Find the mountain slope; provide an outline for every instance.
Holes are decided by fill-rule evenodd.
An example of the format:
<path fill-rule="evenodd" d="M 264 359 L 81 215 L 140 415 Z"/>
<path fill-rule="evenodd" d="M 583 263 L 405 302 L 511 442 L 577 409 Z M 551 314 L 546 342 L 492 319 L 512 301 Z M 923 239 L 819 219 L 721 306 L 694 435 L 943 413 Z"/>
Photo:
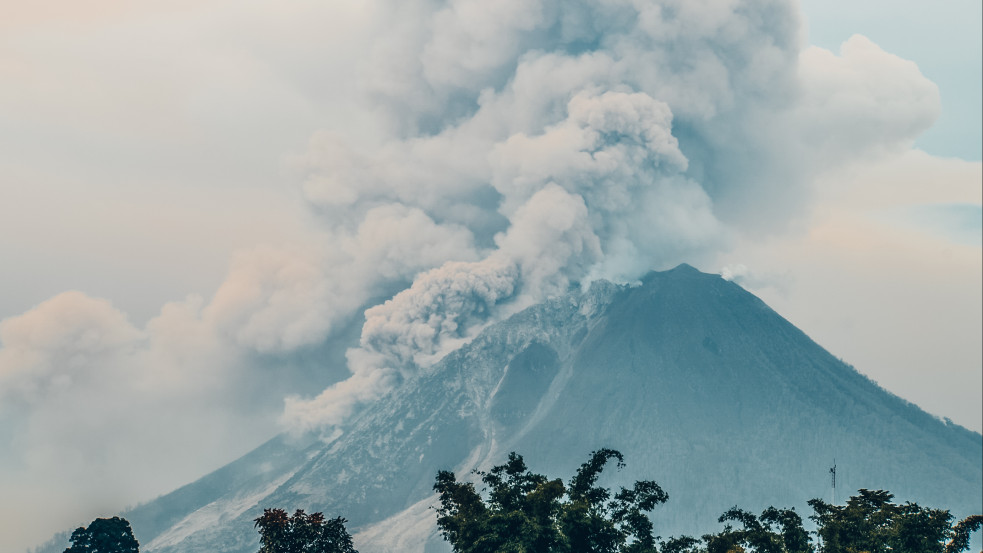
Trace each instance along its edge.
<path fill-rule="evenodd" d="M 357 416 L 342 436 L 330 443 L 295 443 L 281 436 L 213 475 L 127 513 L 145 552 L 254 552 L 258 544 L 251 522 L 265 507 L 303 508 L 347 517 L 361 553 L 442 551 L 446 548 L 434 533 L 431 488 L 437 469 L 454 469 L 458 474 L 503 461 L 508 451 L 522 452 L 533 471 L 568 477 L 593 449 L 612 446 L 626 454 L 628 468 L 608 478 L 607 485 L 642 478 L 656 479 L 670 494 L 670 502 L 652 515 L 661 535 L 710 531 L 720 513 L 736 504 L 755 511 L 772 504 L 805 510 L 806 499 L 830 496 L 828 468 L 836 458 L 840 499 L 862 487 L 886 489 L 924 505 L 947 507 L 962 515 L 980 511 L 983 498 L 983 440 L 980 435 L 939 420 L 884 390 L 828 353 L 751 294 L 732 283 L 684 265 L 670 271 L 649 274 L 638 287 L 622 287 L 600 281 L 588 291 L 549 300 L 486 329 L 480 335 Z"/>
<path fill-rule="evenodd" d="M 771 504 L 802 505 L 808 497 L 829 497 L 827 469 L 837 459 L 841 492 L 854 492 L 860 487 L 889 489 L 903 498 L 965 510 L 980 510 L 981 436 L 940 421 L 882 389 L 829 354 L 752 295 L 719 278 L 682 267 L 670 272 L 650 275 L 643 286 L 628 290 L 607 310 L 570 363 L 575 374 L 546 418 L 513 446 L 535 459 L 552 451 L 577 451 L 586 434 L 621 449 L 629 458 L 634 477 L 649 475 L 664 483 L 672 498 L 664 518 L 670 528 L 705 529 L 723 509 L 736 503 L 756 510 Z M 572 473 L 578 460 L 557 463 L 562 473 Z M 695 525 L 684 523 L 692 512 L 706 513 Z M 593 415 L 583 421 L 583 411 Z"/>

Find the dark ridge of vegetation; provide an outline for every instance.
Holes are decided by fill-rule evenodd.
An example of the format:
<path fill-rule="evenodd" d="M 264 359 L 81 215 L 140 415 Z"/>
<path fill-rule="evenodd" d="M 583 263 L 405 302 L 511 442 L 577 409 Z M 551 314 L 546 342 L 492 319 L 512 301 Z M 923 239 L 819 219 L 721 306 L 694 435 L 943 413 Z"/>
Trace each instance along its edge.
<path fill-rule="evenodd" d="M 603 470 L 612 460 L 619 469 L 624 466 L 624 456 L 613 448 L 594 451 L 568 482 L 529 472 L 522 456 L 511 452 L 506 463 L 486 471 L 473 471 L 485 486 L 479 493 L 474 483 L 458 481 L 453 472 L 439 470 L 433 488 L 438 494 L 437 527 L 455 553 L 958 553 L 968 550 L 971 534 L 983 527 L 983 515 L 974 515 L 957 522 L 948 510 L 925 508 L 915 503 L 894 504 L 888 491 L 862 489 L 842 506 L 815 499 L 809 500 L 817 530 L 810 532 L 803 528 L 803 519 L 792 509 L 766 508 L 759 516 L 735 506 L 718 517 L 724 529 L 698 538 L 687 536 L 663 538 L 654 534 L 654 526 L 647 514 L 668 501 L 668 496 L 655 481 L 643 480 L 616 492 L 596 484 Z M 258 553 L 358 553 L 341 517 L 326 519 L 321 512 L 310 514 L 298 509 L 293 515 L 274 507 L 253 521 L 262 543 Z M 66 553 L 140 553 L 128 521 L 115 516 L 110 519 L 100 518 L 72 533 Z"/>
<path fill-rule="evenodd" d="M 357 553 L 353 545 L 352 539 L 345 527 L 346 519 L 339 517 L 327 520 L 320 512 L 309 514 L 299 509 L 290 517 L 284 509 L 275 508 L 273 509 L 264 509 L 264 515 L 254 520 L 254 527 L 258 529 L 261 537 L 261 547 L 258 553 Z"/>
<path fill-rule="evenodd" d="M 685 536 L 665 540 L 653 534 L 653 525 L 646 513 L 668 500 L 667 494 L 653 481 L 641 481 L 615 492 L 595 485 L 603 468 L 612 458 L 620 469 L 624 464 L 623 455 L 613 449 L 596 450 L 567 483 L 529 472 L 521 455 L 511 453 L 506 464 L 475 473 L 486 486 L 479 494 L 472 482 L 459 482 L 451 471 L 438 471 L 434 488 L 440 497 L 437 512 L 438 528 L 455 553 L 957 553 L 968 549 L 970 534 L 981 527 L 983 516 L 973 515 L 953 525 L 954 518 L 947 510 L 924 508 L 915 503 L 893 504 L 890 492 L 861 489 L 842 506 L 828 504 L 818 498 L 810 501 L 817 530 L 811 533 L 804 529 L 802 518 L 792 509 L 768 508 L 758 516 L 734 506 L 717 519 L 726 526 L 720 531 L 697 538 Z"/>
<path fill-rule="evenodd" d="M 63 553 L 139 553 L 139 545 L 132 532 L 129 522 L 125 519 L 115 516 L 111 518 L 97 518 L 87 527 L 79 527 L 72 534 L 70 538 L 71 545 Z"/>

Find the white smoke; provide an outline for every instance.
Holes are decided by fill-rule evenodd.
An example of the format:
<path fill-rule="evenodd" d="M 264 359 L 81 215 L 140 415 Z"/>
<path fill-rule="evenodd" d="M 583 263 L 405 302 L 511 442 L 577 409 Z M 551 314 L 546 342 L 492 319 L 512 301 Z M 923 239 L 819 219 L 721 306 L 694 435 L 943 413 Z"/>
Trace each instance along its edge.
<path fill-rule="evenodd" d="M 398 367 L 417 364 L 421 358 L 436 354 L 441 337 L 464 337 L 469 326 L 487 319 L 496 304 L 512 295 L 517 279 L 517 269 L 510 263 L 493 258 L 481 263 L 450 262 L 419 277 L 412 286 L 385 303 L 367 310 L 361 338 L 361 348 L 379 353 Z"/>
<path fill-rule="evenodd" d="M 502 313 L 501 306 L 510 303 L 513 309 L 565 290 L 602 256 L 601 248 L 587 221 L 587 210 L 582 198 L 567 192 L 555 185 L 549 185 L 536 193 L 516 211 L 508 231 L 496 237 L 497 250 L 480 262 L 448 262 L 417 277 L 411 286 L 384 303 L 366 310 L 359 348 L 347 352 L 352 377 L 329 388 L 309 402 L 293 396 L 287 399 L 283 420 L 290 428 L 304 430 L 341 424 L 359 403 L 380 397 L 419 367 L 428 365 Z"/>
<path fill-rule="evenodd" d="M 332 386 L 308 402 L 296 397 L 287 398 L 283 420 L 294 429 L 308 430 L 342 423 L 360 403 L 375 399 L 386 393 L 413 369 L 428 362 L 439 352 L 443 342 L 449 339 L 464 338 L 475 325 L 487 320 L 495 310 L 496 305 L 512 296 L 518 279 L 517 266 L 497 256 L 479 263 L 451 262 L 421 275 L 411 287 L 384 303 L 367 310 L 359 348 L 350 350 L 348 356 L 352 377 Z"/>
<path fill-rule="evenodd" d="M 302 191 L 324 226 L 323 234 L 293 248 L 262 246 L 239 256 L 212 300 L 186 312 L 185 324 L 235 349 L 268 353 L 289 352 L 320 343 L 370 299 L 413 283 L 384 304 L 368 310 L 358 354 L 352 353 L 351 372 L 366 385 L 390 387 L 400 379 L 367 376 L 372 369 L 402 375 L 438 357 L 446 348 L 513 310 L 596 278 L 633 280 L 649 269 L 701 258 L 727 247 L 734 233 L 780 230 L 807 202 L 810 182 L 825 166 L 908 144 L 938 113 L 938 92 L 912 64 L 885 53 L 861 36 L 850 39 L 839 56 L 816 48 L 802 49 L 795 5 L 780 0 L 725 1 L 499 2 L 456 0 L 444 3 L 375 1 L 349 23 L 343 38 L 364 47 L 361 60 L 328 63 L 345 85 L 336 99 L 374 116 L 317 133 L 292 165 L 305 173 Z M 327 403 L 338 402 L 339 389 L 363 398 L 379 396 L 381 389 L 361 392 L 355 381 L 337 385 Z M 303 398 L 290 399 L 285 420 L 298 420 Z M 132 348 L 161 342 L 148 326 L 149 337 Z M 26 361 L 6 373 L 31 372 Z"/>
<path fill-rule="evenodd" d="M 352 225 L 377 205 L 396 204 L 425 213 L 438 224 L 469 228 L 481 261 L 447 255 L 447 264 L 421 274 L 413 284 L 384 305 L 369 309 L 353 374 L 362 380 L 375 371 L 402 375 L 439 357 L 444 343 L 454 343 L 512 310 L 595 278 L 631 280 L 650 270 L 725 249 L 735 232 L 765 233 L 785 227 L 807 204 L 811 182 L 825 167 L 907 144 L 938 114 L 938 91 L 912 66 L 857 36 L 846 43 L 840 56 L 814 48 L 801 50 L 796 11 L 791 3 L 767 0 L 743 2 L 514 2 L 498 3 L 458 0 L 442 5 L 407 3 L 400 43 L 379 45 L 387 69 L 405 68 L 385 75 L 370 69 L 362 85 L 390 117 L 392 132 L 377 149 L 361 150 L 338 135 L 317 137 L 305 159 L 307 197 L 330 220 Z M 310 401 L 289 399 L 284 421 L 302 428 L 339 424 L 354 406 L 340 396 L 357 385 L 346 381 Z M 380 377 L 370 382 L 390 387 L 400 379 Z"/>

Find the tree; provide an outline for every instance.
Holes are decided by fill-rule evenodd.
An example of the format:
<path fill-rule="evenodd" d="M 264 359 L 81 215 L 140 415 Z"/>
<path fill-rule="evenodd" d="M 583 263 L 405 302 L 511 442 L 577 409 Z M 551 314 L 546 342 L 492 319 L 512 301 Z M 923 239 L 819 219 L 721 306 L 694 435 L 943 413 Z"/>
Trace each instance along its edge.
<path fill-rule="evenodd" d="M 258 553 L 357 553 L 353 545 L 352 539 L 345 527 L 345 518 L 326 519 L 320 511 L 309 515 L 302 510 L 298 510 L 290 517 L 284 509 L 264 509 L 264 515 L 254 520 L 254 527 L 258 529 L 261 536 L 261 547 Z"/>
<path fill-rule="evenodd" d="M 983 518 L 978 515 L 971 516 L 953 526 L 952 522 L 954 518 L 948 510 L 924 508 L 915 503 L 908 502 L 902 505 L 891 503 L 893 495 L 886 491 L 860 489 L 859 495 L 851 497 L 845 506 L 830 505 L 819 499 L 808 501 L 815 514 L 810 517 L 818 526 L 816 533 L 820 541 L 818 552 L 824 553 L 956 553 L 968 549 L 970 533 L 979 529 Z"/>
<path fill-rule="evenodd" d="M 758 517 L 735 506 L 723 514 L 717 521 L 724 523 L 732 521 L 741 523 L 742 529 L 736 529 L 728 524 L 720 534 L 705 535 L 703 539 L 707 546 L 707 553 L 728 553 L 734 551 L 761 553 L 809 553 L 813 551 L 808 533 L 803 527 L 801 517 L 792 509 L 777 509 L 771 506 Z"/>
<path fill-rule="evenodd" d="M 433 488 L 439 495 L 438 528 L 456 553 L 653 553 L 657 551 L 651 522 L 645 513 L 667 500 L 669 496 L 653 481 L 638 481 L 630 488 L 622 488 L 616 493 L 595 485 L 605 465 L 615 459 L 619 468 L 624 466 L 623 454 L 611 449 L 602 449 L 592 453 L 566 486 L 561 480 L 529 472 L 521 455 L 511 453 L 506 464 L 494 467 L 489 472 L 473 471 L 487 487 L 487 500 L 476 491 L 473 482 L 458 482 L 453 472 L 439 471 Z"/>
<path fill-rule="evenodd" d="M 139 545 L 132 532 L 129 522 L 125 519 L 115 516 L 109 519 L 103 518 L 96 518 L 87 528 L 79 527 L 73 532 L 70 539 L 72 545 L 63 553 L 139 553 Z"/>
<path fill-rule="evenodd" d="M 952 536 L 945 549 L 945 553 L 957 553 L 969 549 L 969 542 L 971 533 L 980 530 L 983 525 L 983 516 L 979 515 L 973 515 L 964 519 L 955 525 L 952 530 Z"/>

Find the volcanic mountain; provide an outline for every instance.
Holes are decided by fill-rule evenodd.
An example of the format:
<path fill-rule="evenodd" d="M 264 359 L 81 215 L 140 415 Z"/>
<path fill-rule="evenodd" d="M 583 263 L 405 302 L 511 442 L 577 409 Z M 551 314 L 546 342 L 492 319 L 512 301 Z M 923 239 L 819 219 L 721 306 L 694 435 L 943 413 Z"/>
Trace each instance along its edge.
<path fill-rule="evenodd" d="M 714 531 L 719 514 L 734 505 L 758 512 L 769 505 L 795 507 L 806 515 L 805 501 L 816 496 L 831 500 L 829 468 L 836 460 L 838 501 L 860 488 L 891 490 L 899 500 L 952 509 L 958 516 L 980 511 L 983 501 L 983 437 L 935 417 L 885 390 L 823 349 L 754 296 L 733 283 L 684 265 L 670 271 L 650 273 L 635 287 L 596 281 L 589 290 L 551 299 L 486 328 L 479 335 L 356 416 L 336 440 L 300 442 L 282 435 L 216 472 L 127 513 L 144 551 L 164 553 L 255 552 L 259 545 L 252 521 L 266 507 L 299 508 L 347 518 L 361 553 L 447 551 L 434 529 L 432 486 L 437 469 L 453 469 L 458 475 L 503 462 L 510 450 L 522 453 L 533 471 L 568 478 L 593 450 L 606 446 L 624 452 L 628 466 L 605 477 L 607 486 L 643 478 L 656 480 L 669 493 L 670 501 L 651 514 L 658 533 L 664 536 Z"/>

